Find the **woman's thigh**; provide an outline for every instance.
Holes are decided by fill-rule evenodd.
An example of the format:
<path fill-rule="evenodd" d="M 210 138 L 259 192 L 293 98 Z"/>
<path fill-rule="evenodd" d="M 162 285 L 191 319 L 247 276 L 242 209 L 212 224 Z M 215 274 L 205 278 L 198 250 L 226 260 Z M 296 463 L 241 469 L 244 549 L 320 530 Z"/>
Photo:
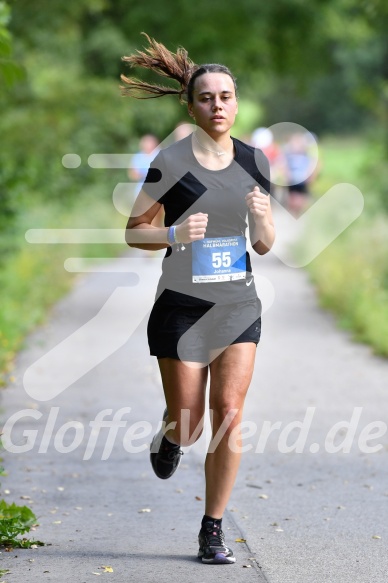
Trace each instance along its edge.
<path fill-rule="evenodd" d="M 196 427 L 203 417 L 205 408 L 206 385 L 208 374 L 208 366 L 201 366 L 197 363 L 184 362 L 174 358 L 159 358 L 158 362 L 161 374 L 163 387 L 169 416 L 169 421 L 178 421 L 182 419 L 182 411 L 187 411 L 186 415 L 189 415 L 191 428 Z"/>
<path fill-rule="evenodd" d="M 242 410 L 247 391 L 251 381 L 254 367 L 256 352 L 256 344 L 253 342 L 245 342 L 243 343 L 233 344 L 224 349 L 210 364 L 210 408 L 217 412 L 224 413 L 229 409 L 237 409 Z"/>

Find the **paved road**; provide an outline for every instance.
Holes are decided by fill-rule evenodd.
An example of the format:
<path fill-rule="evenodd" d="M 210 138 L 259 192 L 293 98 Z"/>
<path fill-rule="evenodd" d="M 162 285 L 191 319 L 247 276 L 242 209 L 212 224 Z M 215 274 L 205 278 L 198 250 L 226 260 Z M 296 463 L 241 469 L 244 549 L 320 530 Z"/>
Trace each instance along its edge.
<path fill-rule="evenodd" d="M 318 307 L 315 294 L 304 271 L 287 267 L 272 254 L 255 260 L 254 271 L 260 278 L 265 307 L 262 341 L 258 349 L 255 373 L 245 411 L 247 435 L 240 473 L 224 521 L 227 537 L 237 556 L 237 565 L 217 567 L 203 565 L 196 560 L 198 524 L 203 513 L 203 466 L 207 434 L 184 455 L 180 469 L 170 481 L 159 481 L 149 467 L 147 444 L 158 425 L 164 407 L 156 363 L 148 354 L 145 336 L 147 318 L 161 260 L 139 256 L 138 261 L 129 260 L 141 279 L 114 271 L 127 267 L 120 260 L 109 264 L 110 273 L 81 275 L 71 294 L 56 306 L 45 325 L 32 336 L 18 359 L 14 383 L 2 392 L 2 417 L 4 422 L 21 412 L 12 429 L 8 420 L 11 443 L 27 451 L 3 452 L 8 476 L 2 480 L 3 496 L 20 504 L 24 501 L 33 508 L 41 525 L 33 534 L 48 545 L 37 549 L 3 553 L 0 568 L 10 568 L 6 583 L 64 582 L 88 583 L 100 577 L 121 583 L 181 582 L 198 583 L 221 581 L 287 583 L 381 583 L 388 580 L 388 527 L 387 434 L 366 441 L 368 431 L 385 431 L 388 362 L 373 356 L 366 346 L 355 344 L 347 334 L 337 329 L 332 317 Z M 97 428 L 99 416 L 109 423 L 116 414 L 117 435 L 108 427 Z M 347 441 L 351 452 L 331 451 Z M 376 453 L 366 452 L 366 446 L 383 445 Z M 343 423 L 353 418 L 349 432 Z M 71 379 L 75 369 L 80 378 Z M 136 329 L 129 339 L 127 331 Z"/>

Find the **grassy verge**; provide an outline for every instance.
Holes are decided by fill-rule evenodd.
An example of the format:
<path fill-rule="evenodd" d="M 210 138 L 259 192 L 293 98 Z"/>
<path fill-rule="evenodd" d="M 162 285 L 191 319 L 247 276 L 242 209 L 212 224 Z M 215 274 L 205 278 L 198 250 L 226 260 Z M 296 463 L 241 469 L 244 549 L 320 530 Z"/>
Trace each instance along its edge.
<path fill-rule="evenodd" d="M 350 226 L 313 261 L 306 267 L 317 289 L 321 305 L 335 313 L 337 317 L 339 325 L 352 332 L 355 339 L 370 345 L 377 354 L 388 357 L 388 216 L 381 212 L 376 212 L 376 197 L 370 188 L 371 181 L 364 174 L 364 163 L 367 147 L 359 140 L 330 140 L 320 146 L 323 162 L 320 176 L 315 185 L 315 191 L 319 195 L 338 182 L 351 182 L 363 192 L 365 200 L 365 209 L 362 215 Z M 309 231 L 305 241 L 320 234 Z"/>
<path fill-rule="evenodd" d="M 388 265 L 386 259 L 388 255 L 388 219 L 364 219 L 356 226 L 350 228 L 333 243 L 315 260 L 308 267 L 311 277 L 317 288 L 322 306 L 331 310 L 337 315 L 339 324 L 343 327 L 353 332 L 355 339 L 369 344 L 377 354 L 388 357 Z"/>
<path fill-rule="evenodd" d="M 74 280 L 74 274 L 68 273 L 64 268 L 64 262 L 67 257 L 108 257 L 116 255 L 125 249 L 124 236 L 122 245 L 102 244 L 40 245 L 27 243 L 24 236 L 26 231 L 31 228 L 124 228 L 126 219 L 115 210 L 109 197 L 96 196 L 96 189 L 89 193 L 84 192 L 82 198 L 65 211 L 63 204 L 44 205 L 25 210 L 18 220 L 11 241 L 13 251 L 6 255 L 0 268 L 0 304 L 2 308 L 0 314 L 0 384 L 5 382 L 12 374 L 13 361 L 16 353 L 21 347 L 26 334 L 44 320 L 48 308 L 70 288 Z"/>

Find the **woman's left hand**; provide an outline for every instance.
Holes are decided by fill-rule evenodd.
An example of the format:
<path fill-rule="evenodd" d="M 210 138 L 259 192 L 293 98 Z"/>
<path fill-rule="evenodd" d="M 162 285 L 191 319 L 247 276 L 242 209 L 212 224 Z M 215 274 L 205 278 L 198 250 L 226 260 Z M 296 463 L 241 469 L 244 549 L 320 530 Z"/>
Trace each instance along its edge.
<path fill-rule="evenodd" d="M 270 206 L 270 197 L 266 194 L 260 191 L 259 187 L 255 186 L 252 191 L 247 194 L 245 198 L 249 210 L 253 215 L 255 222 L 259 223 L 264 221 L 268 216 L 268 210 Z"/>

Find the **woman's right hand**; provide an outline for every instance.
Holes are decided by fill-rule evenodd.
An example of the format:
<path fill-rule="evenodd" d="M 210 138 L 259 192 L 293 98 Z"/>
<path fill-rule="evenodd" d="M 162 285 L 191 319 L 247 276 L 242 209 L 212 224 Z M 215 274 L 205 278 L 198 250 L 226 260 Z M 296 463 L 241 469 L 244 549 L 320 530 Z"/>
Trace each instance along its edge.
<path fill-rule="evenodd" d="M 203 239 L 205 236 L 208 220 L 208 215 L 203 213 L 198 213 L 191 215 L 184 221 L 176 227 L 176 236 L 177 240 L 181 243 L 190 243 L 194 241 Z"/>

